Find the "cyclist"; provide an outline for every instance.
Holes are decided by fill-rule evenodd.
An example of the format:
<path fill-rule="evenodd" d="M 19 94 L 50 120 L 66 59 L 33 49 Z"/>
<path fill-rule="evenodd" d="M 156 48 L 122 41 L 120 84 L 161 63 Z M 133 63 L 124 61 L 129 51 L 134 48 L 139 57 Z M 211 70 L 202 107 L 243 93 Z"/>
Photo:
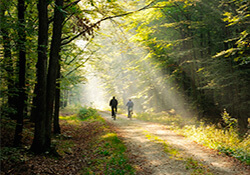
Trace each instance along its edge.
<path fill-rule="evenodd" d="M 117 112 L 117 108 L 118 102 L 115 98 L 114 96 L 113 99 L 110 100 L 110 104 L 109 104 L 111 107 L 112 113 L 111 114 L 114 119 L 115 119 L 115 113 Z"/>
<path fill-rule="evenodd" d="M 128 118 L 131 118 L 133 112 L 133 108 L 134 104 L 130 98 L 126 105 L 128 108 Z"/>

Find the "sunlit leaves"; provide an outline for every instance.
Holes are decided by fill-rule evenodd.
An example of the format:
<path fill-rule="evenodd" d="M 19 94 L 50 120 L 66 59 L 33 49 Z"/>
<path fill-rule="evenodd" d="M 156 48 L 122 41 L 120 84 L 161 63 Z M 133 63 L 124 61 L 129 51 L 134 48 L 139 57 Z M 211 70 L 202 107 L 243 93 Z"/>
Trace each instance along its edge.
<path fill-rule="evenodd" d="M 250 18 L 249 11 L 250 13 L 249 5 L 250 3 L 246 1 L 233 1 L 229 2 L 223 1 L 224 4 L 234 5 L 236 9 L 234 10 L 228 9 L 228 10 L 224 12 L 224 16 L 223 20 L 228 23 L 227 24 L 228 28 L 231 27 L 237 27 L 239 32 L 237 33 L 235 38 L 231 39 L 231 42 L 235 44 L 236 46 L 223 51 L 222 51 L 216 55 L 216 57 L 223 56 L 227 57 L 232 56 L 234 61 L 236 62 L 240 62 L 242 64 L 248 64 L 250 60 L 249 58 L 249 54 L 248 53 L 250 49 L 249 42 L 250 44 L 249 29 L 249 22 L 248 22 Z M 230 40 L 226 41 L 230 43 Z"/>

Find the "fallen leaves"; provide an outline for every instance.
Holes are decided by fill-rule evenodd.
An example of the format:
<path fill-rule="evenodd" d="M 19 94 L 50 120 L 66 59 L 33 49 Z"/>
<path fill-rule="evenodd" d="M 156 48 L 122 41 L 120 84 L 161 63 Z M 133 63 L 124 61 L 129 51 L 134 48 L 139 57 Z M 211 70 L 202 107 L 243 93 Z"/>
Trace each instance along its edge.
<path fill-rule="evenodd" d="M 63 134 L 59 136 L 53 138 L 53 143 L 62 157 L 58 158 L 52 157 L 48 155 L 36 155 L 29 153 L 27 149 L 20 149 L 16 157 L 20 156 L 25 157 L 25 160 L 21 161 L 20 162 L 20 158 L 16 158 L 16 161 L 1 161 L 1 174 L 77 174 L 82 168 L 82 167 L 87 165 L 89 155 L 91 155 L 91 146 L 88 146 L 90 142 L 95 139 L 98 134 L 102 132 L 102 128 L 100 122 L 82 122 L 81 125 L 76 126 L 68 124 L 67 121 L 61 121 L 61 129 Z M 10 156 L 6 158 L 7 159 L 14 155 L 14 153 L 10 152 Z"/>

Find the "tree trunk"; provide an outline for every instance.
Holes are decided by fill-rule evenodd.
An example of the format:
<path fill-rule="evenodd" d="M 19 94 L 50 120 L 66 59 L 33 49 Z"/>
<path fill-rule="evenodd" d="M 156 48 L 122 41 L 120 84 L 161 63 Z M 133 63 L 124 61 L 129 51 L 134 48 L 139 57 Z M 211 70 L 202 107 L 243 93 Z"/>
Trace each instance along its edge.
<path fill-rule="evenodd" d="M 60 81 L 57 81 L 56 87 L 55 102 L 54 118 L 54 134 L 59 134 L 61 133 L 60 129 L 59 120 L 59 116 L 60 100 Z M 60 64 L 59 66 L 57 76 L 57 80 L 61 79 L 60 78 Z"/>
<path fill-rule="evenodd" d="M 56 0 L 56 6 L 54 12 L 54 16 L 53 33 L 51 45 L 50 54 L 49 67 L 48 71 L 47 84 L 47 106 L 46 125 L 46 141 L 45 146 L 46 148 L 50 148 L 51 144 L 51 128 L 53 109 L 53 105 L 55 97 L 56 85 L 56 81 L 59 64 L 59 56 L 61 45 L 62 25 L 64 18 L 63 11 L 61 10 L 63 6 L 63 1 L 65 0 Z"/>
<path fill-rule="evenodd" d="M 63 93 L 63 108 L 67 107 L 68 105 L 69 97 L 68 99 L 69 94 L 68 96 L 69 90 L 64 90 Z"/>
<path fill-rule="evenodd" d="M 45 144 L 45 128 L 46 106 L 46 87 L 47 81 L 46 83 L 47 65 L 47 56 L 48 34 L 48 11 L 47 7 L 48 5 L 47 0 L 39 0 L 38 6 L 39 18 L 38 40 L 38 61 L 36 66 L 37 68 L 37 88 L 36 101 L 37 103 L 36 108 L 35 129 L 34 137 L 33 142 L 31 148 L 32 151 L 36 153 L 42 153 L 42 152 L 46 151 L 44 146 Z"/>
<path fill-rule="evenodd" d="M 23 125 L 24 112 L 25 102 L 25 82 L 26 62 L 26 52 L 25 45 L 26 41 L 25 26 L 25 15 L 24 17 L 25 11 L 25 1 L 23 0 L 18 0 L 18 36 L 19 36 L 18 40 L 19 60 L 19 93 L 17 111 L 18 112 L 17 119 L 15 134 L 14 142 L 14 146 L 18 146 L 21 144 Z"/>
<path fill-rule="evenodd" d="M 31 113 L 30 117 L 30 121 L 35 123 L 37 110 L 37 96 L 35 96 L 37 95 L 33 96 L 32 103 Z M 36 82 L 34 90 L 34 94 L 38 94 L 38 85 Z"/>

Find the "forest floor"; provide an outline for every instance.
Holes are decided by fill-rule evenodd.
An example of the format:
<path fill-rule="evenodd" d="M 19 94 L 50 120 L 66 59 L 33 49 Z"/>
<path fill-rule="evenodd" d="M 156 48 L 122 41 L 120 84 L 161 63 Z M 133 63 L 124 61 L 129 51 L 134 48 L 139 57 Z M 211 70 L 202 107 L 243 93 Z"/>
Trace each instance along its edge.
<path fill-rule="evenodd" d="M 149 122 L 146 122 L 134 119 L 130 120 L 123 115 L 118 115 L 117 120 L 113 120 L 108 113 L 102 112 L 101 114 L 106 120 L 114 125 L 119 136 L 122 139 L 129 150 L 134 164 L 138 172 L 144 172 L 141 174 L 168 175 L 207 174 L 222 175 L 250 175 L 250 167 L 242 164 L 237 160 L 217 151 L 206 148 L 175 133 L 163 125 Z"/>
<path fill-rule="evenodd" d="M 65 175 L 83 175 L 87 174 L 110 175 L 125 175 L 129 174 L 148 175 L 232 175 L 246 175 L 250 174 L 250 167 L 242 163 L 238 160 L 218 152 L 204 147 L 181 136 L 176 134 L 163 125 L 150 122 L 146 122 L 135 119 L 129 120 L 125 115 L 118 115 L 117 120 L 112 119 L 109 112 L 99 112 L 104 119 L 103 120 L 100 116 L 98 120 L 89 120 L 83 121 L 75 120 L 72 114 L 65 114 L 66 120 L 60 120 L 62 134 L 52 138 L 52 143 L 56 148 L 61 157 L 56 157 L 48 155 L 35 155 L 29 152 L 28 149 L 32 142 L 33 133 L 31 123 L 26 123 L 24 135 L 24 146 L 18 149 L 11 146 L 14 131 L 9 127 L 1 127 L 1 175 L 10 175 L 14 174 L 27 175 L 33 174 L 40 175 L 54 174 Z M 2 126 L 6 126 L 8 121 L 1 120 Z"/>

